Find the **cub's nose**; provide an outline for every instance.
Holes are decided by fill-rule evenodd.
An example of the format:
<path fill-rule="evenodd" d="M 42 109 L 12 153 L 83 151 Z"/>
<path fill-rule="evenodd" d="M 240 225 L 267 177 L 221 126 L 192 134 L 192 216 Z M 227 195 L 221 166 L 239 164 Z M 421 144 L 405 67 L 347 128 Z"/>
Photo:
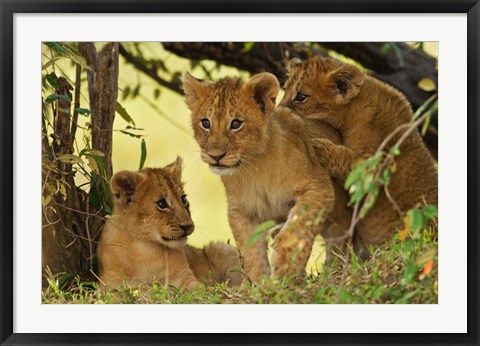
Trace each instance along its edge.
<path fill-rule="evenodd" d="M 194 227 L 194 225 L 192 224 L 178 224 L 179 228 L 183 231 L 185 235 L 189 235 L 193 233 Z"/>
<path fill-rule="evenodd" d="M 226 152 L 223 153 L 219 155 L 216 155 L 208 154 L 212 159 L 218 162 L 219 161 L 224 157 L 225 157 L 226 153 Z"/>

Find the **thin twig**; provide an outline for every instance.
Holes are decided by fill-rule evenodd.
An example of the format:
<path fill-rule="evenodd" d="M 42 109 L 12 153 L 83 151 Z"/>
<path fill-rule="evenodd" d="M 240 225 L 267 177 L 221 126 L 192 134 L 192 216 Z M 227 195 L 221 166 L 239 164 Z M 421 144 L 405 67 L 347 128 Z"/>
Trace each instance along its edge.
<path fill-rule="evenodd" d="M 75 137 L 77 128 L 78 118 L 78 108 L 80 108 L 80 100 L 81 78 L 81 71 L 82 67 L 78 64 L 76 64 L 76 78 L 75 82 L 74 101 L 74 110 L 72 118 L 71 131 L 71 141 L 70 146 L 71 147 L 73 152 L 73 146 L 75 141 Z"/>
<path fill-rule="evenodd" d="M 92 238 L 91 238 L 89 226 L 89 220 L 90 216 L 87 216 L 85 220 L 85 227 L 88 239 L 88 243 L 89 249 L 90 259 L 93 258 L 94 253 L 93 252 Z M 89 262 L 90 267 L 90 271 L 93 272 L 93 264 L 91 259 Z M 87 203 L 86 210 L 87 214 L 89 211 L 90 204 L 88 203 Z"/>
<path fill-rule="evenodd" d="M 394 207 L 401 217 L 403 214 L 403 213 L 401 209 L 397 203 L 396 202 L 391 195 L 389 190 L 388 185 L 384 185 L 384 191 L 387 198 Z"/>
<path fill-rule="evenodd" d="M 179 95 L 184 95 L 184 93 L 180 86 L 180 84 L 166 81 L 157 74 L 155 70 L 150 69 L 146 66 L 136 57 L 128 52 L 121 43 L 119 46 L 119 53 L 124 57 L 126 61 L 151 78 L 159 84 L 170 89 L 175 92 L 181 94 Z"/>

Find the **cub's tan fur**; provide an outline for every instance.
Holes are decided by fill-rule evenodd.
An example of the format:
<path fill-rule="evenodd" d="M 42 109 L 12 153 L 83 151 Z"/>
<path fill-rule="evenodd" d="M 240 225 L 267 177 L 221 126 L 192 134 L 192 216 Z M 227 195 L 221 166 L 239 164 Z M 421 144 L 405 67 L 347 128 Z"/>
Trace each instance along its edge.
<path fill-rule="evenodd" d="M 363 73 L 356 67 L 333 59 L 315 56 L 303 62 L 295 58 L 290 64 L 285 96 L 279 105 L 293 109 L 311 124 L 310 128 L 315 129 L 314 123 L 320 124 L 326 122 L 339 130 L 343 139 L 343 145 L 333 143 L 327 139 L 318 137 L 314 140 L 321 163 L 333 177 L 345 180 L 355 162 L 359 159 L 373 154 L 388 135 L 400 126 L 411 122 L 413 114 L 410 104 L 399 91 Z M 393 175 L 389 187 L 390 194 L 403 212 L 425 201 L 437 205 L 438 179 L 434 160 L 425 146 L 418 131 L 414 131 L 400 147 L 401 155 L 396 159 L 397 169 Z M 359 226 L 357 232 L 364 244 L 379 243 L 394 232 L 394 227 L 402 223 L 398 212 L 383 191 L 373 208 Z M 401 135 L 397 135 L 389 142 L 391 146 Z M 312 130 L 311 137 L 316 137 Z"/>
<path fill-rule="evenodd" d="M 196 139 L 200 146 L 202 160 L 210 165 L 211 170 L 220 176 L 225 186 L 228 202 L 228 217 L 236 241 L 244 262 L 244 269 L 248 276 L 257 281 L 263 275 L 270 273 L 266 241 L 264 237 L 249 246 L 248 241 L 259 224 L 272 219 L 278 222 L 287 221 L 274 240 L 274 250 L 272 258 L 273 276 L 294 275 L 304 268 L 310 254 L 314 239 L 324 224 L 325 217 L 333 210 L 335 197 L 331 179 L 319 163 L 303 120 L 288 109 L 278 109 L 273 112 L 279 87 L 277 79 L 272 74 L 264 73 L 253 76 L 247 83 L 237 78 L 226 78 L 211 84 L 196 79 L 187 72 L 184 76 L 184 87 L 187 105 L 192 110 L 192 123 Z M 316 218 L 322 211 L 324 218 Z"/>
<path fill-rule="evenodd" d="M 113 176 L 110 183 L 112 192 L 116 198 L 113 217 L 107 221 L 97 250 L 100 267 L 100 279 L 110 287 L 115 288 L 120 286 L 124 281 L 131 285 L 148 284 L 155 280 L 159 282 L 172 285 L 179 288 L 192 289 L 204 278 L 207 282 L 226 281 L 233 285 L 239 284 L 241 279 L 239 272 L 230 272 L 231 269 L 241 269 L 237 250 L 233 246 L 219 243 L 211 243 L 201 250 L 187 245 L 187 236 L 193 232 L 194 226 L 190 216 L 189 205 L 183 192 L 183 185 L 181 181 L 181 160 L 177 157 L 177 161 L 162 169 L 147 168 L 137 172 L 121 171 Z"/>

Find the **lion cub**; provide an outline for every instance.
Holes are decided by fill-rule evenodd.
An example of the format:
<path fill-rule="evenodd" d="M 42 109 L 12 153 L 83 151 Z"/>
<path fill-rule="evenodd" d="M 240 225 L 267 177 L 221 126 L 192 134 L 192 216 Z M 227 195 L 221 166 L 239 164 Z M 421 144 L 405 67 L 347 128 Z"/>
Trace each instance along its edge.
<path fill-rule="evenodd" d="M 183 78 L 186 102 L 192 113 L 192 121 L 195 137 L 201 148 L 201 159 L 210 166 L 213 173 L 220 175 L 226 190 L 229 222 L 243 260 L 244 270 L 251 279 L 258 281 L 262 275 L 268 275 L 270 270 L 267 254 L 267 244 L 264 236 L 250 245 L 249 241 L 257 226 L 268 220 L 287 221 L 274 240 L 272 261 L 273 277 L 296 275 L 305 268 L 315 237 L 323 227 L 325 218 L 333 210 L 335 198 L 332 182 L 326 171 L 320 166 L 302 119 L 287 109 L 274 110 L 276 97 L 279 91 L 279 83 L 273 75 L 266 73 L 255 75 L 247 83 L 237 78 L 226 78 L 212 84 L 198 80 L 186 72 Z"/>
<path fill-rule="evenodd" d="M 228 281 L 232 286 L 241 282 L 240 272 L 231 272 L 231 269 L 240 269 L 240 262 L 237 250 L 232 246 L 220 243 L 211 243 L 201 250 L 187 245 L 187 237 L 194 231 L 194 225 L 190 215 L 189 203 L 183 191 L 183 185 L 181 181 L 181 159 L 177 158 L 175 162 L 163 168 L 147 168 L 137 172 L 121 171 L 112 176 L 110 184 L 112 192 L 115 197 L 115 205 L 113 217 L 107 221 L 97 250 L 100 268 L 100 278 L 108 287 L 117 288 L 124 282 L 130 285 L 149 284 L 154 280 L 180 288 L 192 289 L 203 279 L 210 283 L 214 281 Z"/>
<path fill-rule="evenodd" d="M 330 58 L 316 56 L 302 62 L 298 58 L 291 61 L 288 68 L 289 76 L 285 85 L 286 89 L 284 97 L 280 104 L 291 109 L 310 122 L 311 128 L 315 128 L 315 121 L 319 124 L 323 121 L 331 125 L 340 131 L 343 139 L 343 145 L 333 143 L 327 139 L 321 138 L 314 139 L 319 159 L 330 175 L 344 181 L 347 177 L 354 163 L 359 159 L 373 154 L 390 133 L 402 125 L 409 124 L 412 120 L 413 114 L 410 104 L 399 91 L 365 74 L 356 67 Z M 401 154 L 396 158 L 397 168 L 388 187 L 392 198 L 403 213 L 421 203 L 437 204 L 438 190 L 438 182 L 437 171 L 434 160 L 425 146 L 419 133 L 416 129 L 400 147 Z M 357 228 L 358 235 L 364 244 L 378 244 L 395 231 L 394 226 L 400 225 L 402 221 L 398 211 L 382 191 L 378 197 L 377 202 Z M 392 146 L 402 133 L 402 131 L 388 143 Z"/>

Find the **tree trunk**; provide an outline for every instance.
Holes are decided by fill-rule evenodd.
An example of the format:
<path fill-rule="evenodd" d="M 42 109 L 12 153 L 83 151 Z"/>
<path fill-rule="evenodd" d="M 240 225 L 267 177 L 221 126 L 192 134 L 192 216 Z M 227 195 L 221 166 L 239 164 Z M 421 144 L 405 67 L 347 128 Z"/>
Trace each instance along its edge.
<path fill-rule="evenodd" d="M 46 131 L 43 135 L 43 151 L 44 159 L 50 160 L 48 165 L 42 165 L 42 185 L 44 189 L 52 189 L 51 199 L 44 201 L 42 208 L 42 265 L 44 274 L 47 267 L 54 273 L 81 273 L 82 244 L 80 240 L 78 230 L 73 226 L 78 220 L 73 211 L 79 207 L 77 192 L 70 163 L 54 160 L 61 155 L 72 154 L 73 150 L 71 144 L 72 133 L 70 127 L 71 93 L 72 87 L 65 78 L 61 77 L 57 79 L 58 87 L 55 94 L 67 97 L 69 99 L 59 99 L 54 110 L 54 138 L 50 146 Z M 66 193 L 66 197 L 58 192 L 60 186 L 64 186 Z M 47 285 L 46 279 L 43 275 L 42 280 L 43 287 Z M 66 205 L 69 209 L 62 207 Z"/>
<path fill-rule="evenodd" d="M 87 70 L 91 114 L 92 148 L 105 153 L 102 161 L 105 172 L 99 175 L 92 173 L 92 180 L 89 194 L 75 185 L 72 163 L 58 161 L 57 158 L 61 155 L 73 153 L 73 144 L 76 131 L 78 113 L 76 109 L 71 120 L 71 92 L 72 88 L 64 77 L 57 78 L 58 88 L 55 93 L 66 97 L 57 100 L 54 112 L 54 131 L 51 143 L 46 131 L 43 132 L 42 147 L 45 162 L 42 176 L 44 189 L 48 187 L 53 193 L 43 202 L 42 254 L 42 263 L 44 274 L 47 267 L 55 274 L 65 272 L 84 277 L 91 277 L 94 266 L 92 261 L 96 251 L 96 244 L 105 220 L 102 215 L 105 215 L 104 204 L 97 208 L 92 207 L 92 195 L 110 196 L 107 180 L 112 176 L 112 134 L 118 88 L 118 43 L 107 43 L 98 55 L 93 44 L 88 42 L 78 44 L 79 51 L 86 58 L 92 70 Z M 80 107 L 80 67 L 76 66 L 75 109 Z M 59 184 L 65 188 L 65 194 L 58 193 Z M 47 283 L 44 276 L 42 283 L 44 287 Z"/>

